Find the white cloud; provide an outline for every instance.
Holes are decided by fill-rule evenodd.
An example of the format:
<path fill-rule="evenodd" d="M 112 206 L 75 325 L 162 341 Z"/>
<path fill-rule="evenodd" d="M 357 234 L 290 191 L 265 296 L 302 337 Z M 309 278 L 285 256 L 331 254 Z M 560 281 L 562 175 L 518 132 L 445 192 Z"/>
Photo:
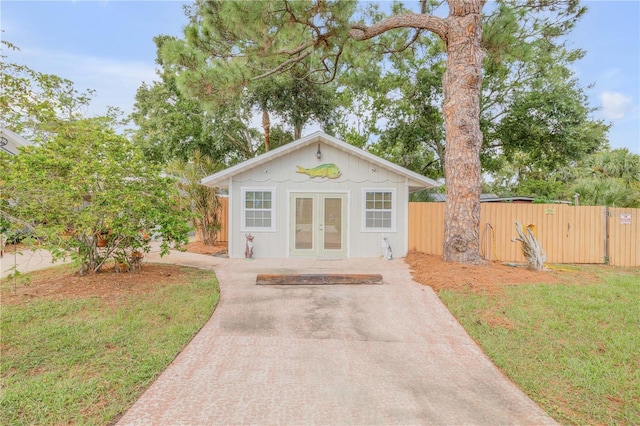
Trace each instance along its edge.
<path fill-rule="evenodd" d="M 143 81 L 149 83 L 158 78 L 155 72 L 156 66 L 155 62 L 131 61 L 126 61 L 110 58 L 80 55 L 57 51 L 48 51 L 37 49 L 23 49 L 15 58 L 16 62 L 25 64 L 36 71 L 53 74 L 73 81 L 76 89 L 82 91 L 90 89 L 97 91 L 88 111 L 88 115 L 99 115 L 106 112 L 106 106 L 116 106 L 128 112 L 132 109 L 135 94 Z"/>
<path fill-rule="evenodd" d="M 610 119 L 617 120 L 625 118 L 626 114 L 632 110 L 632 99 L 630 96 L 626 96 L 618 92 L 613 92 L 605 91 L 600 94 L 600 100 L 603 108 L 602 112 L 605 117 Z"/>

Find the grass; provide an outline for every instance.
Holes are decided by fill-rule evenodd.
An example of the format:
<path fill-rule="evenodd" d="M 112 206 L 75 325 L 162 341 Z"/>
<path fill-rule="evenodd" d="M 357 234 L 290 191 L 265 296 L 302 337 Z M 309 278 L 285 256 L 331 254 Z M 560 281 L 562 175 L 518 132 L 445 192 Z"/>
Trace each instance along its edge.
<path fill-rule="evenodd" d="M 219 291 L 217 281 L 211 272 L 185 268 L 183 284 L 161 285 L 149 293 L 123 296 L 115 306 L 96 297 L 59 300 L 37 299 L 27 304 L 2 307 L 1 342 L 2 356 L 0 362 L 3 391 L 0 397 L 0 424 L 13 425 L 58 424 L 109 424 L 128 408 L 148 385 L 160 374 L 210 317 L 219 299 Z"/>
<path fill-rule="evenodd" d="M 469 333 L 480 345 L 488 356 L 526 393 L 559 422 L 566 424 L 584 424 L 633 425 L 640 424 L 640 270 L 618 270 L 609 268 L 585 267 L 598 276 L 596 282 L 575 282 L 558 285 L 541 284 L 504 287 L 504 293 L 496 295 L 465 294 L 446 290 L 440 292 L 440 297 Z"/>

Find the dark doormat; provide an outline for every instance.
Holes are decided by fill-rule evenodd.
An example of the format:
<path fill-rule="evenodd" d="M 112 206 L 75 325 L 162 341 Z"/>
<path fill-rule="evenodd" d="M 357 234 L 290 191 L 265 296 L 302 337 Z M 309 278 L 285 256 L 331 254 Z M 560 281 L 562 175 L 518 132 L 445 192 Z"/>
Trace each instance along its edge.
<path fill-rule="evenodd" d="M 376 285 L 383 284 L 383 279 L 381 274 L 259 274 L 256 279 L 256 285 L 362 285 Z"/>

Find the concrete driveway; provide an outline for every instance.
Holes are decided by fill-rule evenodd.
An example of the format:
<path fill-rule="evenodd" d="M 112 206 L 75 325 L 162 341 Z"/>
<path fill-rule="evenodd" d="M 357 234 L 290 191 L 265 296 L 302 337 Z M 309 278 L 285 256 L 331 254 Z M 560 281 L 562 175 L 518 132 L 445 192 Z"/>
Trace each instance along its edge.
<path fill-rule="evenodd" d="M 173 252 L 165 261 L 214 269 L 220 282 L 222 295 L 220 304 L 210 320 L 176 359 L 120 420 L 120 425 L 214 425 L 276 424 L 297 425 L 317 424 L 330 425 L 441 425 L 556 424 L 550 418 L 502 374 L 485 356 L 430 289 L 412 281 L 408 267 L 403 260 L 351 259 L 333 261 L 284 259 L 221 259 L 209 256 Z M 255 286 L 255 278 L 258 273 L 382 273 L 384 285 L 306 286 Z"/>

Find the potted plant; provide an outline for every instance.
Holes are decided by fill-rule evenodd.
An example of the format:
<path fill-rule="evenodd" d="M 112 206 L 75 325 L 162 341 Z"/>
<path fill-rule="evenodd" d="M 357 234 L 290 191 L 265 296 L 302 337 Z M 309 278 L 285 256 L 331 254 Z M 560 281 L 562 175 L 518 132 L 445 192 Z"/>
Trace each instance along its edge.
<path fill-rule="evenodd" d="M 129 271 L 130 264 L 129 263 L 127 259 L 126 253 L 119 253 L 115 255 L 114 256 L 115 264 L 114 268 L 116 272 L 125 272 Z"/>
<path fill-rule="evenodd" d="M 97 239 L 96 245 L 100 248 L 106 247 L 108 242 L 108 232 L 106 231 L 102 231 L 96 235 Z"/>

